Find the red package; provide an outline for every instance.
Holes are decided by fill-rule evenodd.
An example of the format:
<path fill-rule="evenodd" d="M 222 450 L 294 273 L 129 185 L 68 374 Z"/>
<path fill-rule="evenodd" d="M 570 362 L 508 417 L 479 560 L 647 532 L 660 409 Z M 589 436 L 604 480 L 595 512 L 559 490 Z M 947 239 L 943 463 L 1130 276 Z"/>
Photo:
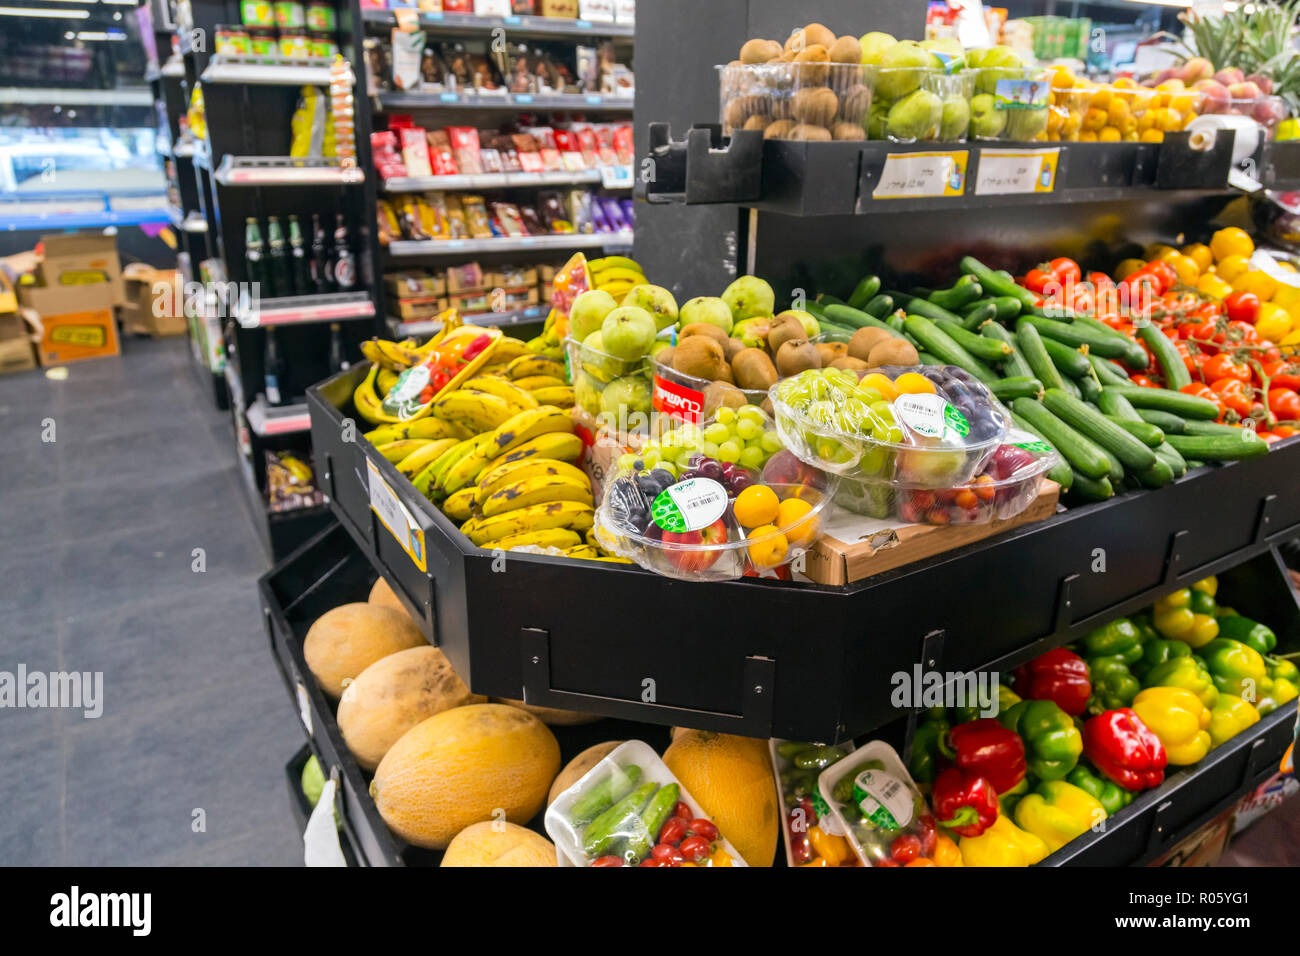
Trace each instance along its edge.
<path fill-rule="evenodd" d="M 474 14 L 474 0 L 443 0 L 442 5 L 443 12 L 452 13 L 461 13 Z"/>
<path fill-rule="evenodd" d="M 564 169 L 571 172 L 580 171 L 588 168 L 581 150 L 577 135 L 571 130 L 558 129 L 554 133 L 554 139 L 559 150 Z"/>
<path fill-rule="evenodd" d="M 615 128 L 613 124 L 601 124 L 591 127 L 597 142 L 597 154 L 599 163 L 603 166 L 611 166 L 619 164 L 614 144 L 614 132 Z"/>
<path fill-rule="evenodd" d="M 614 131 L 614 148 L 620 165 L 629 165 L 633 162 L 634 152 L 633 130 L 631 124 L 620 124 Z"/>
<path fill-rule="evenodd" d="M 456 166 L 462 174 L 478 174 L 483 172 L 480 156 L 480 146 L 477 128 L 456 126 L 446 128 Z"/>
<path fill-rule="evenodd" d="M 402 160 L 409 174 L 414 177 L 432 175 L 430 161 L 424 129 L 417 127 L 402 128 L 399 133 L 402 149 Z"/>
<path fill-rule="evenodd" d="M 533 127 L 528 130 L 538 142 L 543 170 L 560 172 L 565 171 L 566 168 L 557 145 L 555 131 L 549 127 Z"/>
<path fill-rule="evenodd" d="M 585 166 L 589 169 L 594 169 L 599 164 L 597 139 L 594 130 L 589 126 L 584 126 L 575 129 L 575 133 Z"/>

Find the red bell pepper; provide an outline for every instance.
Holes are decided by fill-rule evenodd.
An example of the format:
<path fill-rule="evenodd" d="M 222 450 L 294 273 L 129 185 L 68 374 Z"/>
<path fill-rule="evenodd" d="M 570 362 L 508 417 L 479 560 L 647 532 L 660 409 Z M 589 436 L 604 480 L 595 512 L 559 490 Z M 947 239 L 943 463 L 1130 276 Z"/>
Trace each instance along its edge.
<path fill-rule="evenodd" d="M 999 809 L 998 797 L 992 784 L 984 777 L 967 774 L 954 766 L 940 773 L 933 784 L 932 801 L 938 824 L 963 837 L 977 837 L 997 820 Z"/>
<path fill-rule="evenodd" d="M 1138 791 L 1157 786 L 1163 781 L 1167 758 L 1163 744 L 1131 708 L 1121 708 L 1104 712 L 1088 720 L 1083 727 L 1084 754 L 1105 776 L 1127 790 Z"/>
<path fill-rule="evenodd" d="M 1052 700 L 1068 714 L 1075 716 L 1082 714 L 1086 708 L 1091 689 L 1087 665 L 1078 655 L 1064 648 L 1056 648 L 1022 665 L 1013 672 L 1014 680 L 1013 689 L 1023 699 Z"/>
<path fill-rule="evenodd" d="M 1024 779 L 1026 772 L 1026 760 L 1023 740 L 1012 730 L 1005 727 L 995 718 L 981 718 L 953 727 L 949 733 L 949 741 L 954 754 L 953 760 L 957 768 L 967 774 L 987 778 L 998 794 L 1008 792 Z"/>

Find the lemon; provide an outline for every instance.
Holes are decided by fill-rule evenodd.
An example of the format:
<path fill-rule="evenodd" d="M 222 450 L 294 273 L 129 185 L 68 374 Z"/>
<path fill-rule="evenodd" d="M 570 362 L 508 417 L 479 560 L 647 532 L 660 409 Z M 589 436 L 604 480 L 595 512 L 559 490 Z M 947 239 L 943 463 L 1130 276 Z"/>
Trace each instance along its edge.
<path fill-rule="evenodd" d="M 1247 258 L 1254 252 L 1254 245 L 1250 237 L 1243 229 L 1236 227 L 1226 227 L 1215 232 L 1211 238 L 1210 247 L 1216 259 L 1221 260 L 1231 256 L 1237 255 Z"/>

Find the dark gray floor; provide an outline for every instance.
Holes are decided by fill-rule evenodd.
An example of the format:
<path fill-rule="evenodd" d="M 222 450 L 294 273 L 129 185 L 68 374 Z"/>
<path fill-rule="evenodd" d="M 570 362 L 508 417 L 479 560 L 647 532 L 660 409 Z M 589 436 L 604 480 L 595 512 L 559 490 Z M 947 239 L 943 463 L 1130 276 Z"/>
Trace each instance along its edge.
<path fill-rule="evenodd" d="M 228 414 L 218 411 L 190 365 L 186 340 L 126 340 L 122 357 L 69 365 L 67 381 L 53 381 L 39 371 L 0 376 L 0 667 L 0 671 L 103 671 L 104 714 L 96 720 L 65 709 L 0 709 L 0 865 L 300 864 L 302 849 L 288 806 L 282 768 L 304 738 L 269 651 L 254 581 L 269 566 L 242 499 Z M 195 548 L 203 548 L 207 571 L 193 571 Z M 195 833 L 195 813 L 202 809 L 207 830 Z M 41 440 L 48 421 L 53 423 L 55 442 Z"/>

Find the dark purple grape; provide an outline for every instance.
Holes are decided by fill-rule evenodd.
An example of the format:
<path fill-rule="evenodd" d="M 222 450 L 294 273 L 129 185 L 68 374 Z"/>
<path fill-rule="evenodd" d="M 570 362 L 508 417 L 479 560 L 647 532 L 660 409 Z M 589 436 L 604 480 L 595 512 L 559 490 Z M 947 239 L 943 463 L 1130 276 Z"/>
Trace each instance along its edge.
<path fill-rule="evenodd" d="M 683 481 L 702 477 L 697 469 L 692 469 L 685 470 L 681 477 Z"/>
<path fill-rule="evenodd" d="M 717 481 L 721 481 L 724 473 L 723 466 L 717 461 L 706 457 L 696 468 L 700 477 L 708 478 Z"/>
<path fill-rule="evenodd" d="M 672 473 L 662 468 L 656 468 L 649 473 L 657 482 L 661 491 L 674 484 L 677 480 Z"/>
<path fill-rule="evenodd" d="M 754 484 L 754 479 L 745 469 L 736 469 L 731 478 L 729 483 L 729 487 L 734 494 L 738 494 L 746 488 Z"/>

